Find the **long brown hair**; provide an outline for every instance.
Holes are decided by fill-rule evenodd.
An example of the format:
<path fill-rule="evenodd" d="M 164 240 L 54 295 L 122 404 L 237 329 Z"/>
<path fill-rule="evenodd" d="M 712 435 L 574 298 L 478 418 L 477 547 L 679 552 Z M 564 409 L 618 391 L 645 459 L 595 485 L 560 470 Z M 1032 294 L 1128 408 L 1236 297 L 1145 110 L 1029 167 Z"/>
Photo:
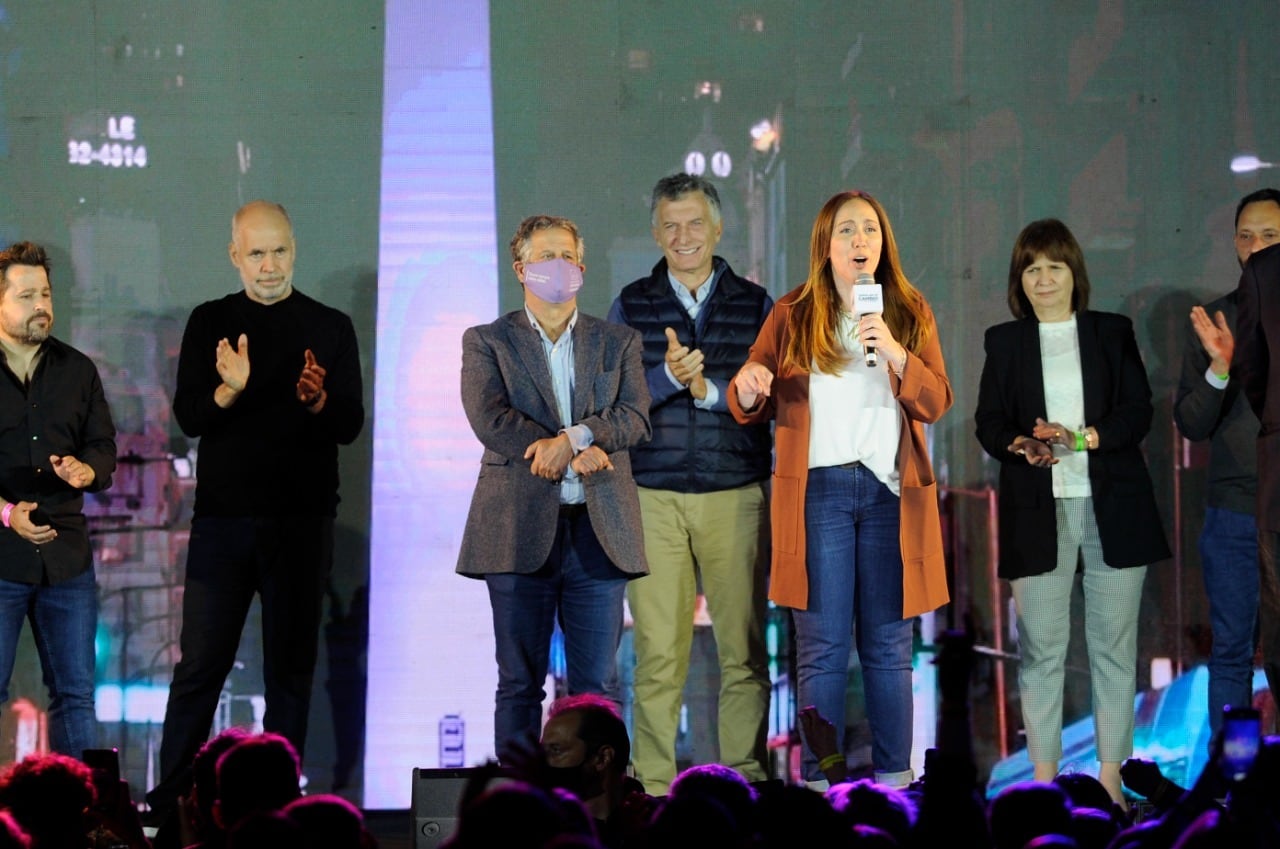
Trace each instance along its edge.
<path fill-rule="evenodd" d="M 853 199 L 861 199 L 871 205 L 879 220 L 882 236 L 881 256 L 874 275 L 884 292 L 884 319 L 895 339 L 909 351 L 918 355 L 928 341 L 930 328 L 926 321 L 927 307 L 923 296 L 908 280 L 902 270 L 895 237 L 883 206 L 868 193 L 856 189 L 835 194 L 823 205 L 813 225 L 810 243 L 810 264 L 808 276 L 792 308 L 789 323 L 790 336 L 782 363 L 807 372 L 815 362 L 818 372 L 836 374 L 851 356 L 838 342 L 837 329 L 841 306 L 830 264 L 831 241 L 837 214 L 843 205 Z"/>

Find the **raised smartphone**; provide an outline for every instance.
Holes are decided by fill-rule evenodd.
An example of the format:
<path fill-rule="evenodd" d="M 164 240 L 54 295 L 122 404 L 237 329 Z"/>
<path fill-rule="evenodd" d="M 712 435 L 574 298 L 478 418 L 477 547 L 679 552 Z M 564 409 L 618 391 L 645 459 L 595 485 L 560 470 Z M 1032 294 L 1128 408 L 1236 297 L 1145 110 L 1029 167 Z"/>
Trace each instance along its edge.
<path fill-rule="evenodd" d="M 96 748 L 94 749 L 85 749 L 82 754 L 82 761 L 92 769 L 97 799 L 94 808 L 104 811 L 114 811 L 119 797 L 120 779 L 120 766 L 117 748 Z"/>
<path fill-rule="evenodd" d="M 1247 775 L 1258 753 L 1261 740 L 1261 723 L 1259 711 L 1252 708 L 1227 707 L 1224 712 L 1224 719 L 1222 727 L 1222 767 L 1225 777 L 1232 781 L 1240 781 Z"/>

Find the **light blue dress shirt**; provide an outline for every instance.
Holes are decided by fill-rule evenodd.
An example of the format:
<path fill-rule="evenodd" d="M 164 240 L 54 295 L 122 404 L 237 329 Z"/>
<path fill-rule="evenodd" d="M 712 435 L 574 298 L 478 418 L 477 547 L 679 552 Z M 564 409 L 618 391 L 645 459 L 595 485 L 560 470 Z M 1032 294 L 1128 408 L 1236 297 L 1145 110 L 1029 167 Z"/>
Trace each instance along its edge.
<path fill-rule="evenodd" d="M 593 443 L 593 434 L 588 426 L 581 424 L 572 424 L 572 402 L 575 380 L 573 334 L 579 312 L 574 311 L 564 332 L 553 342 L 545 332 L 527 305 L 525 311 L 532 327 L 539 336 L 549 366 L 558 413 L 562 426 L 560 431 L 568 436 L 575 456 Z M 586 501 L 581 479 L 570 465 L 561 481 L 560 500 L 561 504 L 581 504 Z"/>
<path fill-rule="evenodd" d="M 698 323 L 698 317 L 705 303 L 713 293 L 722 268 L 714 268 L 707 280 L 697 289 L 696 293 L 692 293 L 668 271 L 668 280 L 676 297 L 689 316 L 694 321 L 695 327 L 702 327 Z M 721 397 L 721 391 L 715 380 L 704 376 L 707 389 L 705 399 L 694 399 L 695 406 L 701 409 L 727 411 L 727 404 L 718 404 Z M 666 375 L 673 385 L 679 389 L 686 388 L 674 376 L 669 365 L 664 364 Z M 688 344 L 688 340 L 682 340 L 682 344 Z"/>

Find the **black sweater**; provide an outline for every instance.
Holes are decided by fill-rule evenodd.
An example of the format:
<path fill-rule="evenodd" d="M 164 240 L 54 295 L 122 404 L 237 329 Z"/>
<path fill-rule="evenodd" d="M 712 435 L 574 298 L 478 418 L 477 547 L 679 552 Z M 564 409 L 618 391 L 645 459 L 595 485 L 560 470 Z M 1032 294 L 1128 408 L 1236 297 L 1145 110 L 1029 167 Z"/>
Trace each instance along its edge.
<path fill-rule="evenodd" d="M 189 319 L 182 342 L 173 407 L 177 421 L 186 435 L 200 438 L 194 516 L 240 516 L 335 515 L 338 498 L 337 445 L 353 442 L 364 422 L 363 391 L 357 341 L 349 317 L 295 290 L 288 298 L 268 306 L 251 301 L 243 291 L 197 306 Z M 241 333 L 247 335 L 250 375 L 244 390 L 230 408 L 218 408 L 213 394 L 222 381 L 214 365 L 217 342 L 225 337 L 234 347 Z M 320 413 L 311 413 L 296 399 L 296 386 L 308 347 L 327 373 L 323 384 L 328 397 Z"/>

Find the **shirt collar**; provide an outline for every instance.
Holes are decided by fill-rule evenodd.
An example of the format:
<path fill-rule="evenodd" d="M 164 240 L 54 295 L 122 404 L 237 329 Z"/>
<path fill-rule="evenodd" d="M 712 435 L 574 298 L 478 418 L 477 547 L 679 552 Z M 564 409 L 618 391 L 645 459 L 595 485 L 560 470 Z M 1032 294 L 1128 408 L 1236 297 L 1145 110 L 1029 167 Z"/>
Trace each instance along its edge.
<path fill-rule="evenodd" d="M 550 345 L 554 344 L 547 335 L 535 316 L 526 303 L 524 310 L 527 318 L 533 328 L 544 342 Z M 571 334 L 575 327 L 579 313 L 576 307 L 566 327 L 565 334 Z"/>
<path fill-rule="evenodd" d="M 667 273 L 668 282 L 677 296 L 694 303 L 703 303 L 713 292 L 720 276 L 725 266 L 722 260 L 715 256 L 713 260 L 713 267 L 711 273 L 695 292 L 691 292 L 688 288 L 675 277 L 668 266 Z"/>

